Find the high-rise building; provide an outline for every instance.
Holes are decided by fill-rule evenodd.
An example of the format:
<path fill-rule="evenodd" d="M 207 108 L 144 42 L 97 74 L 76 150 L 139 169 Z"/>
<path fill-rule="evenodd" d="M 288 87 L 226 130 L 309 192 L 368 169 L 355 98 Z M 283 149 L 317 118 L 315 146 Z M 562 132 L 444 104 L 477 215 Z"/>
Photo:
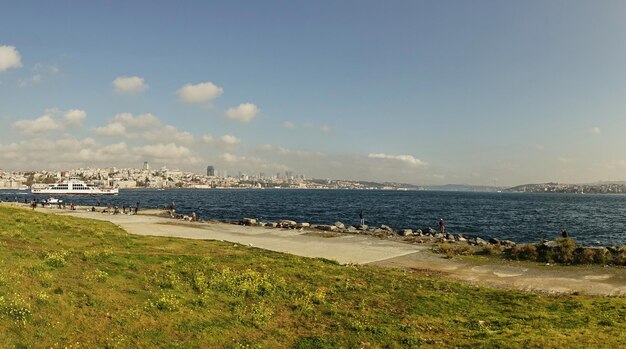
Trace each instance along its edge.
<path fill-rule="evenodd" d="M 213 166 L 209 165 L 208 167 L 207 165 L 207 176 L 215 176 L 215 170 Z"/>
<path fill-rule="evenodd" d="M 143 168 L 143 170 L 149 170 L 149 165 L 147 161 L 144 161 Z"/>

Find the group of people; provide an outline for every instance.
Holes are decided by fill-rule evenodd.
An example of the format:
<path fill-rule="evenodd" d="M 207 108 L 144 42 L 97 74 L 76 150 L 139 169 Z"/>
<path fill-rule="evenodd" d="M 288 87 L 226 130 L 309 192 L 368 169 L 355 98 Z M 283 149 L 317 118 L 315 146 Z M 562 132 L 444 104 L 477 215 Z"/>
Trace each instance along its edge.
<path fill-rule="evenodd" d="M 442 217 L 439 221 L 438 226 L 439 224 L 439 232 L 443 234 L 447 233 L 446 232 L 446 227 L 445 222 L 443 218 Z M 359 214 L 360 224 L 358 225 L 363 226 L 365 225 L 365 217 L 364 212 L 362 209 Z"/>
<path fill-rule="evenodd" d="M 102 210 L 101 213 L 120 214 L 120 213 L 127 214 L 137 214 L 139 209 L 140 203 L 138 202 L 137 201 L 134 207 L 130 206 L 125 205 L 127 204 L 122 204 L 120 212 L 120 207 L 117 205 L 107 205 L 107 207 Z M 92 206 L 90 209 L 91 212 L 97 212 L 97 210 L 95 206 Z M 100 206 L 100 201 L 98 200 L 97 199 L 96 206 Z"/>
<path fill-rule="evenodd" d="M 65 209 L 66 207 L 66 202 L 62 200 L 58 200 L 54 202 L 52 202 L 46 199 L 47 200 L 40 200 L 36 198 L 35 198 L 30 201 L 30 207 L 34 210 L 39 204 L 43 209 L 47 205 L 51 207 L 54 203 L 55 206 L 56 204 L 59 209 Z M 70 204 L 70 209 L 72 210 L 76 210 L 76 203 L 72 202 Z M 25 199 L 25 203 L 28 203 L 27 199 Z"/>

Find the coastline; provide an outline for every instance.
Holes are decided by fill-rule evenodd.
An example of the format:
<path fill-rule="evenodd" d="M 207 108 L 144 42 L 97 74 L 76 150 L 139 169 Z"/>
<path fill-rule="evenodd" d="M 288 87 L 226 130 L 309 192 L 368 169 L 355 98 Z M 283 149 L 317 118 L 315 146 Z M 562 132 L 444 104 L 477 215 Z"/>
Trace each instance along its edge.
<path fill-rule="evenodd" d="M 479 285 L 503 289 L 511 289 L 554 294 L 581 293 L 608 296 L 626 296 L 626 268 L 594 265 L 565 266 L 503 260 L 481 257 L 448 259 L 431 251 L 434 243 L 409 243 L 378 238 L 360 234 L 326 234 L 318 230 L 308 229 L 287 229 L 240 225 L 221 222 L 189 222 L 159 216 L 164 210 L 140 210 L 138 215 L 117 215 L 89 212 L 83 207 L 74 211 L 54 208 L 36 209 L 39 211 L 112 222 L 132 234 L 195 239 L 220 240 L 285 253 L 308 257 L 334 260 L 342 264 L 354 264 L 425 271 L 439 273 L 444 277 Z M 24 204 L 2 203 L 2 205 L 17 206 L 26 208 Z"/>

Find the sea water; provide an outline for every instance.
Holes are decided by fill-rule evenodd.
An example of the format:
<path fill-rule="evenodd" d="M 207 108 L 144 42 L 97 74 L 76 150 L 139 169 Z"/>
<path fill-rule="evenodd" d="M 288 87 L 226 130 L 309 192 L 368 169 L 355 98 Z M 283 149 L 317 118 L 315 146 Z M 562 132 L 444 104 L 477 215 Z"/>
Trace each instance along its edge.
<path fill-rule="evenodd" d="M 138 201 L 141 208 L 163 208 L 174 202 L 177 212 L 190 215 L 194 211 L 200 219 L 235 220 L 245 217 L 255 218 L 267 221 L 286 219 L 315 224 L 331 224 L 340 221 L 347 225 L 359 224 L 359 212 L 363 210 L 367 225 L 374 226 L 385 224 L 397 229 L 408 228 L 414 229 L 431 227 L 437 228 L 439 219 L 444 218 L 448 231 L 487 238 L 493 237 L 521 242 L 535 242 L 560 236 L 560 230 L 567 230 L 578 242 L 588 245 L 626 245 L 626 195 L 593 195 L 542 193 L 491 193 L 423 191 L 351 190 L 248 189 L 197 189 L 139 190 L 120 190 L 120 194 L 115 196 L 54 196 L 81 205 L 95 205 L 100 200 L 100 205 L 135 206 Z M 17 198 L 22 201 L 35 197 L 29 193 L 21 191 L 0 191 L 0 199 L 4 200 Z M 50 196 L 38 195 L 40 200 Z"/>

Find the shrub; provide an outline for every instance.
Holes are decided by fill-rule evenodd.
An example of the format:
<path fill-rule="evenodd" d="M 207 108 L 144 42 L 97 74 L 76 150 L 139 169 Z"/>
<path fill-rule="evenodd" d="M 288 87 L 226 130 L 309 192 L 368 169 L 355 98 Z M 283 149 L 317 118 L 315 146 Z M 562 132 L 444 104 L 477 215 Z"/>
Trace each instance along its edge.
<path fill-rule="evenodd" d="M 551 246 L 540 245 L 538 249 L 538 260 L 551 263 L 552 262 L 564 263 L 568 264 L 574 262 L 574 253 L 577 247 L 575 240 L 568 238 L 560 238 L 556 240 L 556 246 L 553 247 Z"/>
<path fill-rule="evenodd" d="M 108 257 L 112 255 L 112 251 L 111 247 L 106 249 L 98 250 L 87 250 L 82 252 L 82 259 L 85 261 L 91 261 L 89 260 L 98 261 L 102 261 Z"/>
<path fill-rule="evenodd" d="M 48 288 L 52 286 L 52 282 L 54 279 L 54 277 L 52 273 L 45 271 L 40 273 L 39 274 L 39 281 L 42 286 L 46 288 Z"/>
<path fill-rule="evenodd" d="M 611 253 L 605 248 L 597 248 L 599 249 L 595 249 L 594 257 L 593 259 L 595 264 L 607 264 L 611 262 L 613 258 L 612 257 Z"/>
<path fill-rule="evenodd" d="M 584 247 L 580 247 L 575 250 L 574 258 L 574 262 L 577 264 L 590 264 L 594 263 L 594 259 L 595 253 L 594 249 Z"/>
<path fill-rule="evenodd" d="M 281 277 L 276 277 L 273 275 L 260 273 L 249 269 L 243 272 L 233 271 L 227 267 L 219 272 L 213 274 L 209 281 L 209 287 L 215 290 L 224 291 L 237 296 L 243 295 L 248 296 L 263 296 L 271 294 L 275 291 L 285 289 L 286 285 L 286 281 Z"/>
<path fill-rule="evenodd" d="M 49 304 L 50 301 L 49 296 L 48 294 L 44 292 L 41 292 L 37 294 L 36 299 L 36 303 L 40 305 L 44 305 Z"/>
<path fill-rule="evenodd" d="M 457 255 L 465 255 L 469 254 L 472 250 L 471 246 L 464 244 L 449 244 L 443 243 L 445 244 L 440 244 L 435 247 L 435 251 L 446 255 L 446 258 L 451 258 Z"/>
<path fill-rule="evenodd" d="M 532 244 L 518 244 L 509 249 L 507 253 L 509 258 L 517 260 L 533 260 L 531 261 L 537 260 L 538 254 L 536 246 Z"/>
<path fill-rule="evenodd" d="M 500 255 L 502 252 L 501 246 L 492 244 L 487 244 L 482 247 L 483 248 L 476 253 L 478 254 L 491 256 Z"/>
<path fill-rule="evenodd" d="M 66 265 L 67 264 L 66 257 L 70 254 L 66 251 L 60 250 L 62 251 L 54 251 L 46 252 L 44 259 L 46 263 L 47 264 L 54 267 L 62 267 Z"/>
<path fill-rule="evenodd" d="M 105 282 L 109 276 L 107 272 L 97 269 L 92 272 L 86 274 L 85 277 L 87 280 L 92 281 L 94 280 L 100 282 Z"/>
<path fill-rule="evenodd" d="M 575 240 L 568 238 L 561 238 L 556 240 L 557 244 L 554 257 L 555 257 L 555 261 L 563 263 L 572 263 L 574 260 L 574 252 L 577 246 Z"/>
<path fill-rule="evenodd" d="M 0 296 L 0 314 L 5 315 L 19 323 L 25 324 L 32 315 L 30 308 L 30 306 L 23 297 L 18 294 L 14 294 L 11 298 L 5 298 L 2 296 Z"/>
<path fill-rule="evenodd" d="M 233 311 L 235 316 L 240 322 L 245 323 L 249 323 L 259 328 L 264 326 L 270 320 L 274 313 L 274 310 L 272 306 L 263 301 L 257 303 L 250 306 L 246 306 L 242 304 L 236 305 Z"/>
<path fill-rule="evenodd" d="M 167 270 L 160 272 L 156 272 L 152 275 L 151 275 L 149 279 L 151 283 L 163 289 L 176 289 L 180 284 L 181 279 L 179 275 L 175 272 L 171 270 Z"/>
<path fill-rule="evenodd" d="M 194 289 L 200 293 L 204 293 L 208 288 L 208 279 L 202 271 L 197 272 L 193 273 L 192 280 L 192 285 Z"/>
<path fill-rule="evenodd" d="M 162 293 L 162 294 L 157 300 L 153 302 L 149 301 L 147 307 L 148 308 L 155 308 L 159 310 L 166 311 L 174 311 L 178 310 L 180 306 L 180 302 L 175 295 L 171 294 Z"/>
<path fill-rule="evenodd" d="M 614 257 L 613 260 L 613 262 L 617 265 L 622 265 L 622 266 L 626 265 L 626 246 L 623 246 Z"/>

